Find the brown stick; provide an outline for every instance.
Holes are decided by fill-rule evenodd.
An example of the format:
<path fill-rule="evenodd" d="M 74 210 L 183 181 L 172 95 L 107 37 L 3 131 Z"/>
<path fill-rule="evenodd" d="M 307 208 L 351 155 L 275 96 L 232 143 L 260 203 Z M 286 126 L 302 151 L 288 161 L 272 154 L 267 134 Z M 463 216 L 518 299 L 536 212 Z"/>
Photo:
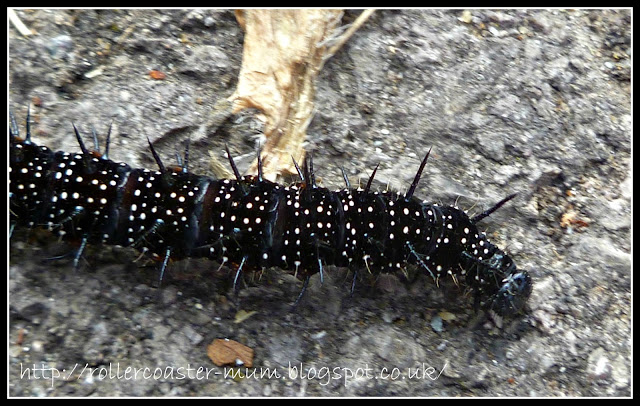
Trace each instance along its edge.
<path fill-rule="evenodd" d="M 336 36 L 335 32 L 343 13 L 339 10 L 242 10 L 235 13 L 238 21 L 245 31 L 243 58 L 237 89 L 231 97 L 234 114 L 246 108 L 255 108 L 263 112 L 265 124 L 264 133 L 267 139 L 263 152 L 263 163 L 265 178 L 275 180 L 280 175 L 296 173 L 290 156 L 303 160 L 305 152 L 302 145 L 314 112 L 315 80 L 326 60 L 331 57 L 372 13 L 369 9 L 347 30 L 341 35 Z M 257 173 L 257 160 L 249 169 L 250 173 Z"/>

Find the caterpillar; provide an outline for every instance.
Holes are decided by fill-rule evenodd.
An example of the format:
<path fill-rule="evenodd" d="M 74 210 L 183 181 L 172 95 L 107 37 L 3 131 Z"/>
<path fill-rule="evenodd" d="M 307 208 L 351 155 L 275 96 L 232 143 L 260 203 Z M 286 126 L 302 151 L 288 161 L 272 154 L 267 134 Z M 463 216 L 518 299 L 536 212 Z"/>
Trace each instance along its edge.
<path fill-rule="evenodd" d="M 515 196 L 510 195 L 482 213 L 471 217 L 457 207 L 429 203 L 413 196 L 431 151 L 427 153 L 406 193 L 370 190 L 377 166 L 364 188 L 353 188 L 343 169 L 345 189 L 331 191 L 316 184 L 312 158 L 305 159 L 302 169 L 294 160 L 300 180 L 290 185 L 282 185 L 263 179 L 260 151 L 258 151 L 258 175 L 241 176 L 227 147 L 227 154 L 235 179 L 216 179 L 191 173 L 188 169 L 188 143 L 183 159 L 179 157 L 177 166 L 165 166 L 149 140 L 150 150 L 158 166 L 156 170 L 134 168 L 109 159 L 110 127 L 106 137 L 105 150 L 101 152 L 94 132 L 95 149 L 87 149 L 75 124 L 73 128 L 80 148 L 79 153 L 57 152 L 31 141 L 30 118 L 27 112 L 26 138 L 21 138 L 15 118 L 10 114 L 9 132 L 10 150 L 10 236 L 15 227 L 46 227 L 64 240 L 80 242 L 74 257 L 75 268 L 88 243 L 132 247 L 160 260 L 160 281 L 170 261 L 191 257 L 208 258 L 235 269 L 234 288 L 242 273 L 275 266 L 292 273 L 304 283 L 296 302 L 302 297 L 311 276 L 319 273 L 321 282 L 326 265 L 351 268 L 354 275 L 352 290 L 358 271 L 365 269 L 372 274 L 396 272 L 413 265 L 437 283 L 446 276 L 467 287 L 473 293 L 474 307 L 499 317 L 512 316 L 522 312 L 532 289 L 532 280 L 527 270 L 520 270 L 506 253 L 490 242 L 476 225 Z"/>

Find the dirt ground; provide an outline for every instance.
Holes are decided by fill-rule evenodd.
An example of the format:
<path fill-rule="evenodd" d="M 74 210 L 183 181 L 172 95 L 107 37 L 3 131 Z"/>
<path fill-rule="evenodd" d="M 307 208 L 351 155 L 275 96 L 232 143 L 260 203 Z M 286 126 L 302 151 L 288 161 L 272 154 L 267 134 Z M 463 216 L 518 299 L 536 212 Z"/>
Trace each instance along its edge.
<path fill-rule="evenodd" d="M 45 260 L 72 248 L 56 242 L 36 242 L 17 231 L 9 244 L 9 396 L 631 396 L 631 176 L 630 10 L 378 10 L 326 65 L 318 81 L 317 112 L 309 128 L 307 151 L 313 151 L 315 169 L 324 187 L 342 188 L 341 165 L 355 182 L 380 164 L 374 187 L 404 190 L 410 183 L 424 153 L 434 147 L 416 196 L 478 212 L 516 191 L 519 196 L 484 222 L 487 234 L 533 276 L 534 288 L 527 313 L 500 329 L 474 313 L 470 301 L 454 286 L 436 287 L 423 277 L 408 285 L 395 275 L 359 283 L 350 297 L 351 276 L 344 270 L 329 268 L 323 286 L 315 277 L 300 306 L 290 311 L 302 283 L 275 269 L 234 296 L 231 290 L 232 271 L 207 261 L 191 260 L 171 264 L 162 286 L 156 287 L 157 272 L 134 253 L 111 247 L 90 247 L 81 268 L 75 273 L 70 262 Z M 129 10 L 18 10 L 18 17 L 38 34 L 23 38 L 13 26 L 9 30 L 9 105 L 23 126 L 28 103 L 33 102 L 33 140 L 57 150 L 76 151 L 72 121 L 89 137 L 93 125 L 102 136 L 113 121 L 112 159 L 143 167 L 155 167 L 145 137 L 152 139 L 166 162 L 191 138 L 191 171 L 209 174 L 209 152 L 222 159 L 226 142 L 243 170 L 251 163 L 261 129 L 252 111 L 232 116 L 226 99 L 233 93 L 242 58 L 243 34 L 231 11 Z M 251 347 L 255 353 L 251 374 L 233 379 L 207 357 L 206 346 L 216 338 L 230 338 Z M 343 23 L 348 25 L 361 11 L 347 11 Z M 152 69 L 165 73 L 164 81 L 150 78 Z M 236 323 L 240 311 L 256 312 Z M 148 372 L 132 380 L 132 369 Z"/>

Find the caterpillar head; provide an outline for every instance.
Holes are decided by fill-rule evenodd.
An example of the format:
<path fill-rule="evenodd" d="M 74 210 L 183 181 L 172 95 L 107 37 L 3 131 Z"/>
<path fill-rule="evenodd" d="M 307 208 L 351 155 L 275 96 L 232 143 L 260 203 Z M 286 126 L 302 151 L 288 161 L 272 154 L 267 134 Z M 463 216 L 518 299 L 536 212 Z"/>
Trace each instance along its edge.
<path fill-rule="evenodd" d="M 529 273 L 525 270 L 518 270 L 508 275 L 502 280 L 498 290 L 492 296 L 492 300 L 487 303 L 489 311 L 501 317 L 516 315 L 522 311 L 532 290 L 532 281 Z"/>
<path fill-rule="evenodd" d="M 468 270 L 467 275 L 469 285 L 473 287 L 475 293 L 476 307 L 485 310 L 496 319 L 513 316 L 522 312 L 532 289 L 532 280 L 527 270 L 519 270 L 509 256 L 485 240 L 484 244 L 491 256 L 486 259 L 480 259 L 463 251 L 463 257 Z"/>
<path fill-rule="evenodd" d="M 515 264 L 509 256 L 489 242 L 475 234 L 477 244 L 484 247 L 482 251 L 484 257 L 480 257 L 480 250 L 467 251 L 463 252 L 463 258 L 476 269 L 475 280 L 471 282 L 476 288 L 476 303 L 489 312 L 496 320 L 515 315 L 522 312 L 532 289 L 532 280 L 527 270 L 518 270 Z M 513 193 L 499 202 L 491 208 L 475 216 L 469 220 L 472 229 L 476 230 L 475 225 L 480 221 L 494 212 L 517 195 Z"/>

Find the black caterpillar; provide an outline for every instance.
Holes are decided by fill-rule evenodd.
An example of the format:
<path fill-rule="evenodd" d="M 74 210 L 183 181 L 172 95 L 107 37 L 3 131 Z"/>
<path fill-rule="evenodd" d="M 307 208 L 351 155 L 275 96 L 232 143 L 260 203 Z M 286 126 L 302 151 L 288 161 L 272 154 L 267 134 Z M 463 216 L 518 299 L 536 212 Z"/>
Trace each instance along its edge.
<path fill-rule="evenodd" d="M 108 159 L 110 128 L 104 153 L 87 149 L 75 125 L 74 129 L 81 153 L 54 152 L 31 141 L 30 120 L 27 114 L 26 138 L 20 138 L 15 118 L 11 115 L 9 128 L 10 150 L 10 234 L 15 227 L 47 227 L 62 238 L 81 242 L 73 262 L 76 266 L 87 244 L 128 245 L 162 260 L 161 279 L 170 258 L 203 257 L 237 267 L 234 285 L 243 271 L 276 267 L 291 271 L 304 282 L 301 297 L 311 276 L 317 273 L 323 280 L 323 267 L 329 264 L 352 269 L 354 273 L 365 268 L 371 273 L 396 271 L 411 265 L 417 266 L 437 283 L 444 276 L 463 283 L 473 291 L 476 308 L 501 316 L 509 316 L 521 312 L 532 289 L 532 281 L 527 271 L 518 270 L 511 258 L 487 240 L 475 225 L 516 195 L 507 197 L 488 210 L 471 218 L 459 208 L 428 203 L 413 196 L 428 157 L 427 153 L 408 191 L 403 193 L 369 191 L 375 171 L 364 188 L 352 188 L 343 171 L 346 188 L 334 192 L 316 185 L 312 161 L 306 159 L 302 170 L 296 165 L 301 181 L 290 186 L 283 186 L 264 179 L 258 151 L 258 176 L 241 176 L 227 150 L 235 178 L 218 180 L 190 173 L 187 168 L 189 147 L 177 167 L 165 167 L 149 141 L 158 170 L 138 169 Z"/>

